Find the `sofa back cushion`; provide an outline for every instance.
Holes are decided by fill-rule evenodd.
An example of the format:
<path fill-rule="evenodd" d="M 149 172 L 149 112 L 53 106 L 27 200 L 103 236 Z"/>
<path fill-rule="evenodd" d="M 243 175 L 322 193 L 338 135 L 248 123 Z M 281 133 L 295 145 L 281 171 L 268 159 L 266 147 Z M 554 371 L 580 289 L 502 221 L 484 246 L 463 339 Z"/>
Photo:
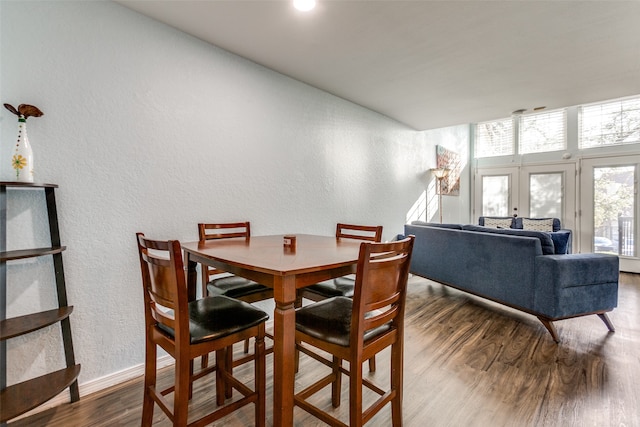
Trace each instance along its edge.
<path fill-rule="evenodd" d="M 434 223 L 422 221 L 413 221 L 410 225 L 426 226 L 444 228 L 456 229 L 461 230 L 463 225 L 459 224 L 437 223 Z"/>
<path fill-rule="evenodd" d="M 549 233 L 529 230 L 509 229 L 501 229 L 472 225 L 463 225 L 463 230 L 484 232 L 502 234 L 521 236 L 538 238 L 541 244 L 543 255 L 550 255 L 555 254 L 555 245 Z"/>

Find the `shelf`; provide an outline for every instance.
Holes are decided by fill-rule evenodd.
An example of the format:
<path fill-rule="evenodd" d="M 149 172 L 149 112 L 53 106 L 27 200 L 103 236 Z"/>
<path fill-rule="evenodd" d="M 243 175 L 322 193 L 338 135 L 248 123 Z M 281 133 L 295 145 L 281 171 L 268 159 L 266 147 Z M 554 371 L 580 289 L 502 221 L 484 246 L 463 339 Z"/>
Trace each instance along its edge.
<path fill-rule="evenodd" d="M 9 339 L 32 332 L 53 324 L 68 317 L 73 312 L 73 306 L 67 306 L 56 309 L 31 314 L 8 319 L 0 321 L 0 341 Z"/>
<path fill-rule="evenodd" d="M 4 187 L 11 188 L 11 187 L 18 188 L 16 187 L 25 188 L 58 188 L 58 185 L 55 184 L 41 183 L 15 182 L 16 181 L 0 181 L 0 187 Z"/>
<path fill-rule="evenodd" d="M 70 386 L 77 378 L 80 372 L 81 365 L 77 364 L 67 368 L 57 371 L 20 383 L 10 386 L 0 392 L 0 422 L 5 422 L 22 414 L 36 407 L 58 395 L 61 391 Z"/>
<path fill-rule="evenodd" d="M 51 247 L 31 249 L 17 250 L 8 251 L 0 252 L 0 261 L 9 261 L 29 258 L 56 254 L 66 250 L 66 246 L 54 246 L 56 247 Z"/>
<path fill-rule="evenodd" d="M 80 398 L 77 378 L 80 371 L 80 365 L 75 362 L 71 330 L 70 315 L 73 311 L 73 307 L 67 305 L 67 296 L 62 255 L 67 247 L 61 245 L 55 194 L 56 184 L 0 181 L 0 305 L 0 370 L 0 427 L 4 427 L 8 421 L 42 404 L 56 396 L 64 390 L 68 389 L 71 402 L 76 402 Z M 57 296 L 58 308 L 41 312 L 27 314 L 7 319 L 6 297 L 8 284 L 7 277 L 7 262 L 43 256 L 52 256 L 53 271 Z M 42 329 L 59 322 L 62 335 L 66 368 L 7 387 L 7 340 Z M 28 191 L 35 191 L 45 196 L 48 220 L 50 243 L 49 247 L 7 250 L 7 222 L 8 188 L 11 192 Z"/>

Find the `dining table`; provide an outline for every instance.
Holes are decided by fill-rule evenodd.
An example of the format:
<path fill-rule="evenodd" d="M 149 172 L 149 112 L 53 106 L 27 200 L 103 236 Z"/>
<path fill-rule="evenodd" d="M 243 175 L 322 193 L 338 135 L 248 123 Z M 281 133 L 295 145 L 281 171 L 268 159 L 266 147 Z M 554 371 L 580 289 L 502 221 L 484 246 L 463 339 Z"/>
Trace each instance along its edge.
<path fill-rule="evenodd" d="M 187 272 L 187 280 L 189 299 L 196 300 L 197 278 L 197 263 L 209 265 L 235 275 L 247 278 L 274 289 L 275 307 L 273 315 L 273 426 L 292 426 L 294 409 L 295 355 L 295 308 L 298 289 L 323 281 L 355 273 L 356 269 L 361 241 L 350 239 L 341 239 L 334 236 L 325 236 L 305 234 L 294 235 L 272 235 L 190 242 L 182 243 Z"/>

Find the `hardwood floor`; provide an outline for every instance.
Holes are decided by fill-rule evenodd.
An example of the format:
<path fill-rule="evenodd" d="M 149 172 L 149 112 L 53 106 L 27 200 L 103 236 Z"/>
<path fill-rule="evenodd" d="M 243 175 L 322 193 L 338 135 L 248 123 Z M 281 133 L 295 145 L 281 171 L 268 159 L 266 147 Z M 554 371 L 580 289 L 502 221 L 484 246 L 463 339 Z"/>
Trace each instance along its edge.
<path fill-rule="evenodd" d="M 561 344 L 555 344 L 549 334 L 536 318 L 417 277 L 411 277 L 406 318 L 404 409 L 404 426 L 640 426 L 640 275 L 621 274 L 619 306 L 609 315 L 617 331 L 611 334 L 597 315 L 556 322 Z M 137 426 L 140 421 L 142 396 L 142 378 L 82 398 L 79 402 L 60 406 L 9 424 L 13 426 Z M 324 367 L 302 355 L 297 382 L 304 385 Z M 213 377 L 196 382 L 194 411 L 213 395 Z M 249 407 L 214 425 L 241 426 L 253 425 L 253 409 Z M 369 374 L 366 366 L 364 372 L 384 384 L 388 376 L 387 353 L 378 357 L 377 373 Z M 296 407 L 295 426 L 317 426 L 324 425 Z M 386 408 L 368 424 L 374 426 L 390 426 L 390 409 Z M 154 413 L 154 426 L 168 426 L 168 421 L 157 407 Z M 317 397 L 317 405 L 330 406 L 328 390 Z M 271 393 L 267 397 L 267 425 L 271 423 Z M 165 369 L 159 377 L 164 381 L 171 381 L 171 369 Z M 346 393 L 338 413 L 346 417 L 347 399 Z M 268 368 L 268 389 L 272 385 Z"/>

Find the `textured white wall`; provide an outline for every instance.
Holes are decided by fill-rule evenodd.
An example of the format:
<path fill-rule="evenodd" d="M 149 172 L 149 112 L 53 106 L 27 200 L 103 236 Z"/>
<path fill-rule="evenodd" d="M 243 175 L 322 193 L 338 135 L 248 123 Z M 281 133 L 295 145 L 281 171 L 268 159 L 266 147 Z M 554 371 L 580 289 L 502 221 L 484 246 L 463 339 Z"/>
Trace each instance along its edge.
<path fill-rule="evenodd" d="M 202 221 L 251 220 L 253 234 L 302 233 L 333 234 L 336 221 L 383 224 L 387 240 L 402 232 L 407 212 L 432 180 L 426 171 L 435 165 L 434 146 L 467 147 L 467 126 L 420 133 L 380 115 L 286 77 L 186 35 L 110 2 L 35 2 L 0 2 L 1 43 L 0 100 L 11 104 L 32 103 L 46 114 L 26 122 L 34 151 L 37 181 L 60 184 L 57 194 L 62 241 L 69 249 L 63 254 L 70 302 L 76 307 L 71 319 L 77 360 L 83 365 L 80 384 L 143 363 L 143 331 L 142 294 L 133 233 L 140 230 L 155 238 L 197 239 L 196 223 Z M 49 258 L 9 263 L 9 317 L 55 306 L 53 277 Z M 9 384 L 62 367 L 63 359 L 58 326 L 9 341 Z M 10 192 L 8 249 L 48 245 L 44 199 L 40 192 Z M 10 180 L 9 156 L 17 130 L 16 118 L 4 109 L 0 117 L 0 180 Z M 466 209 L 469 203 L 461 197 L 447 203 L 445 216 Z"/>

